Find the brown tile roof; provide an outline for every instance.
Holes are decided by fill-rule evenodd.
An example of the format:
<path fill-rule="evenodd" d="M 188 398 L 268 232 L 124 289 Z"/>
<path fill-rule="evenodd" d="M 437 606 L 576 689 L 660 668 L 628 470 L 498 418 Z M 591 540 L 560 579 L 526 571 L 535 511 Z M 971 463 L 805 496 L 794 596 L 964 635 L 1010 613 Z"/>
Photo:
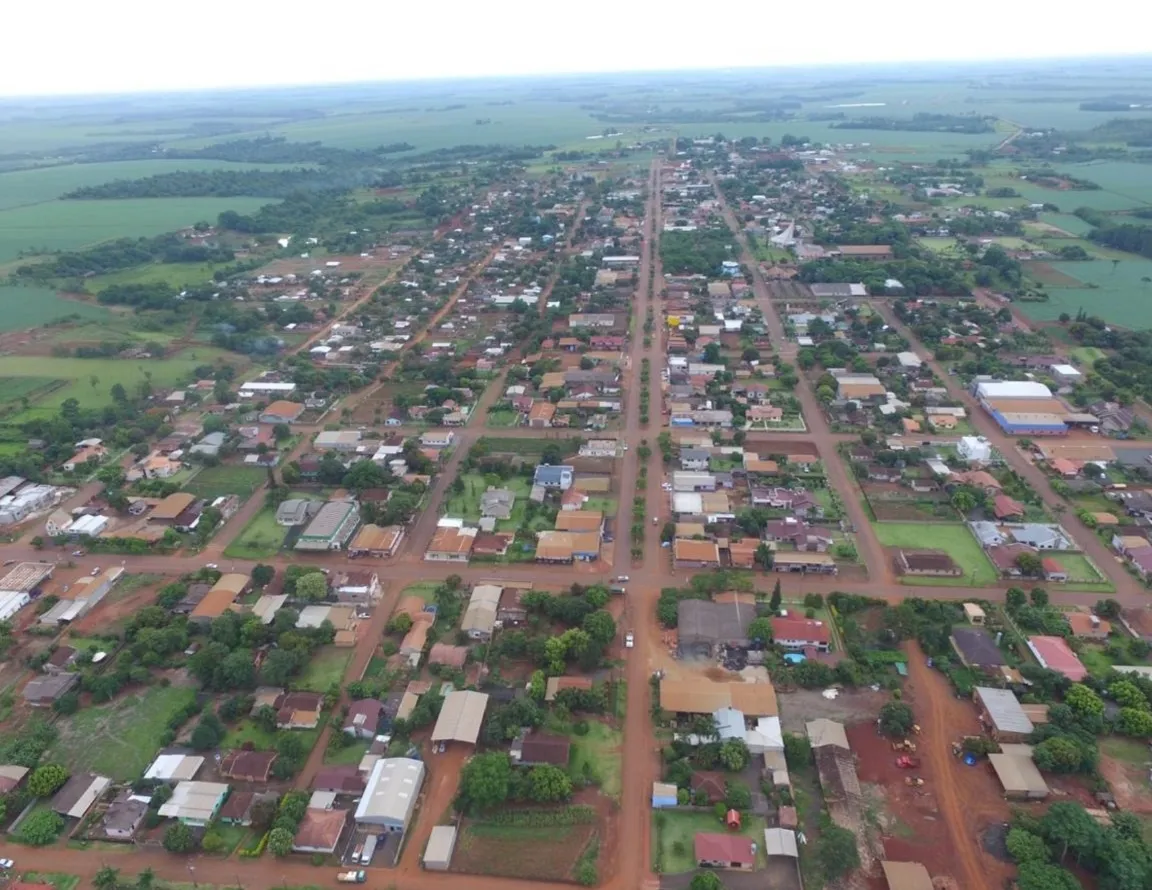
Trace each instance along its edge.
<path fill-rule="evenodd" d="M 557 530 L 562 531 L 585 532 L 592 532 L 599 531 L 604 521 L 603 513 L 599 511 L 562 511 L 557 515 L 555 525 Z"/>
<path fill-rule="evenodd" d="M 185 510 L 194 503 L 196 499 L 194 495 L 186 492 L 175 492 L 165 498 L 153 508 L 149 518 L 155 520 L 172 520 L 176 518 Z"/>
<path fill-rule="evenodd" d="M 567 767 L 569 760 L 571 743 L 568 737 L 539 732 L 533 732 L 523 740 L 521 760 L 525 763 L 546 764 Z"/>
<path fill-rule="evenodd" d="M 219 772 L 222 777 L 240 781 L 245 781 L 261 783 L 267 782 L 271 768 L 277 756 L 274 752 L 269 752 L 234 750 L 225 755 L 219 764 Z"/>
<path fill-rule="evenodd" d="M 301 848 L 328 849 L 333 848 L 337 843 L 346 823 L 349 811 L 336 809 L 330 810 L 307 809 L 295 835 L 294 846 Z"/>

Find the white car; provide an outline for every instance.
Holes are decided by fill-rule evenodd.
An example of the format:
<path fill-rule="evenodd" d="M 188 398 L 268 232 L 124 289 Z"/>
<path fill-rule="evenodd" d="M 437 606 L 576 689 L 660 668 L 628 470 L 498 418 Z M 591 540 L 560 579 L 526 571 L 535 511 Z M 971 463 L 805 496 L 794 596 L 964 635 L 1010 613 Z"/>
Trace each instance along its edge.
<path fill-rule="evenodd" d="M 634 647 L 634 635 L 632 632 L 628 632 L 625 637 L 625 647 L 630 649 Z"/>
<path fill-rule="evenodd" d="M 615 581 L 620 583 L 627 582 L 630 580 L 628 575 L 621 575 L 616 577 Z"/>
<path fill-rule="evenodd" d="M 206 564 L 205 568 L 210 569 L 217 569 L 218 565 L 214 563 L 210 563 L 212 564 Z"/>
<path fill-rule="evenodd" d="M 91 572 L 91 576 L 95 577 L 96 576 L 101 572 L 100 567 L 94 567 Z"/>
<path fill-rule="evenodd" d="M 6 870 L 14 868 L 14 861 L 11 859 L 0 859 L 0 869 L 4 869 Z"/>

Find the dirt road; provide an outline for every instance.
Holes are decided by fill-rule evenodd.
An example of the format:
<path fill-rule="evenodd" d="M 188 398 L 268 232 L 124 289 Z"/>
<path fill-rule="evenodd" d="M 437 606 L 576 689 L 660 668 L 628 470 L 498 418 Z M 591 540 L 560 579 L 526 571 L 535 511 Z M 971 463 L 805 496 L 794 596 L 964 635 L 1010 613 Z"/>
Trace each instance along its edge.
<path fill-rule="evenodd" d="M 841 494 L 847 516 L 854 530 L 857 552 L 871 579 L 889 584 L 896 583 L 890 562 L 886 557 L 858 497 L 853 496 L 853 485 L 849 479 L 844 464 L 837 451 L 837 445 L 842 439 L 832 432 L 808 380 L 800 373 L 800 381 L 794 393 L 801 405 L 804 418 L 810 431 L 805 437 L 816 445 L 824 466 L 828 487 Z M 712 176 L 711 181 L 725 219 L 740 248 L 740 260 L 750 270 L 752 287 L 774 346 L 778 352 L 785 341 L 784 330 L 755 257 L 730 205 Z"/>

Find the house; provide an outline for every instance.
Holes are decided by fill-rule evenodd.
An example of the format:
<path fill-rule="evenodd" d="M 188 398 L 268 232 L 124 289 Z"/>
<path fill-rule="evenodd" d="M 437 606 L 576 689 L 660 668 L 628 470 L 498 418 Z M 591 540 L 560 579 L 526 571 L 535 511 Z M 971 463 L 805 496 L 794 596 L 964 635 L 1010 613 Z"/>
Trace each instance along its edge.
<path fill-rule="evenodd" d="M 673 542 L 673 555 L 674 563 L 677 568 L 712 568 L 719 567 L 720 561 L 719 548 L 715 541 L 701 541 L 676 538 Z"/>
<path fill-rule="evenodd" d="M 335 576 L 331 589 L 340 603 L 366 605 L 374 602 L 380 597 L 381 589 L 377 573 L 369 570 L 343 572 Z"/>
<path fill-rule="evenodd" d="M 148 800 L 142 797 L 134 796 L 129 790 L 118 795 L 113 801 L 103 815 L 101 825 L 103 832 L 108 838 L 125 841 L 133 840 L 148 811 Z"/>
<path fill-rule="evenodd" d="M 1106 639 L 1111 632 L 1112 626 L 1110 622 L 1088 612 L 1075 611 L 1064 614 L 1073 635 L 1079 638 L 1101 641 Z"/>
<path fill-rule="evenodd" d="M 535 429 L 543 429 L 551 427 L 557 411 L 557 406 L 549 401 L 543 400 L 535 400 L 528 412 L 528 427 Z"/>
<path fill-rule="evenodd" d="M 694 836 L 694 856 L 698 867 L 751 871 L 754 867 L 756 859 L 755 844 L 750 838 L 736 834 L 700 833 Z"/>
<path fill-rule="evenodd" d="M 161 752 L 147 769 L 144 775 L 146 780 L 171 784 L 181 781 L 193 780 L 203 765 L 206 758 L 178 750 L 168 752 Z"/>
<path fill-rule="evenodd" d="M 472 640 L 486 640 L 490 638 L 495 624 L 498 607 L 503 588 L 497 585 L 482 584 L 475 586 L 472 590 L 470 599 L 461 622 L 461 628 Z"/>
<path fill-rule="evenodd" d="M 951 637 L 952 646 L 964 665 L 973 668 L 997 668 L 1007 664 L 1004 654 L 1000 650 L 995 640 L 982 627 L 954 628 Z"/>
<path fill-rule="evenodd" d="M 1018 501 L 1004 494 L 997 494 L 993 499 L 993 513 L 998 520 L 1003 520 L 1023 517 L 1026 511 L 1024 505 Z"/>
<path fill-rule="evenodd" d="M 267 405 L 265 409 L 260 413 L 259 418 L 260 423 L 269 424 L 288 424 L 295 423 L 304 412 L 305 406 L 301 403 L 284 400 L 276 400 Z"/>
<path fill-rule="evenodd" d="M 51 654 L 42 666 L 42 672 L 49 674 L 60 674 L 66 671 L 77 659 L 79 654 L 76 649 L 66 645 L 59 645 Z"/>
<path fill-rule="evenodd" d="M 342 728 L 343 732 L 356 738 L 371 739 L 375 737 L 383 712 L 383 703 L 374 699 L 361 699 L 352 703 L 349 707 Z"/>
<path fill-rule="evenodd" d="M 522 624 L 527 618 L 527 609 L 522 603 L 523 596 L 529 590 L 519 587 L 504 587 L 498 604 L 496 618 L 505 626 Z"/>
<path fill-rule="evenodd" d="M 427 561 L 454 562 L 468 563 L 473 549 L 478 529 L 463 527 L 441 526 L 436 529 L 431 542 L 423 557 Z"/>
<path fill-rule="evenodd" d="M 676 785 L 670 783 L 654 782 L 652 791 L 651 802 L 652 809 L 658 809 L 678 806 L 678 790 Z"/>
<path fill-rule="evenodd" d="M 375 524 L 365 524 L 359 530 L 348 545 L 348 555 L 352 558 L 364 557 L 387 558 L 394 556 L 403 540 L 405 535 L 405 530 L 403 526 L 392 526 L 382 527 Z"/>
<path fill-rule="evenodd" d="M 830 633 L 827 623 L 812 619 L 788 617 L 772 617 L 773 642 L 782 648 L 792 650 L 801 650 L 814 647 L 817 651 L 829 651 Z"/>
<path fill-rule="evenodd" d="M 61 673 L 56 675 L 35 678 L 29 681 L 25 686 L 22 693 L 25 701 L 30 707 L 49 707 L 79 684 L 80 678 L 77 673 Z"/>
<path fill-rule="evenodd" d="M 574 477 L 574 469 L 568 465 L 560 465 L 554 466 L 545 464 L 537 467 L 534 474 L 533 485 L 540 486 L 545 489 L 564 491 L 571 487 Z"/>
<path fill-rule="evenodd" d="M 489 487 L 481 496 L 480 503 L 481 515 L 485 517 L 492 517 L 499 520 L 506 520 L 510 519 L 515 501 L 515 493 L 507 489 L 499 489 Z"/>
<path fill-rule="evenodd" d="M 457 646 L 437 641 L 428 652 L 427 661 L 428 665 L 444 665 L 455 668 L 463 668 L 467 660 L 470 649 L 466 646 Z"/>
<path fill-rule="evenodd" d="M 313 793 L 328 794 L 339 794 L 360 795 L 366 788 L 365 778 L 360 772 L 357 764 L 347 764 L 335 766 L 325 766 L 318 771 L 313 779 L 310 787 Z"/>
<path fill-rule="evenodd" d="M 571 743 L 570 737 L 533 730 L 524 735 L 513 744 L 512 757 L 514 763 L 521 766 L 552 765 L 566 769 L 569 763 Z"/>
<path fill-rule="evenodd" d="M 277 729 L 311 729 L 318 726 L 324 698 L 322 694 L 313 692 L 288 692 L 280 695 L 273 706 L 277 713 Z"/>
<path fill-rule="evenodd" d="M 1078 657 L 1062 637 L 1037 635 L 1027 638 L 1027 646 L 1042 667 L 1052 670 L 1063 675 L 1073 682 L 1079 682 L 1087 676 L 1088 672 Z"/>
<path fill-rule="evenodd" d="M 0 795 L 5 795 L 19 787 L 30 771 L 29 768 L 12 764 L 0 766 Z"/>
<path fill-rule="evenodd" d="M 276 752 L 233 750 L 224 755 L 217 766 L 220 777 L 234 781 L 256 784 L 264 784 L 268 782 L 272 767 L 277 757 Z"/>
<path fill-rule="evenodd" d="M 711 453 L 705 449 L 687 448 L 681 448 L 679 455 L 679 461 L 682 469 L 688 471 L 706 471 L 709 469 Z"/>
<path fill-rule="evenodd" d="M 1061 583 L 1069 580 L 1069 576 L 1067 571 L 1057 559 L 1050 557 L 1041 557 L 1041 573 L 1046 580 Z"/>
<path fill-rule="evenodd" d="M 162 499 L 153 509 L 148 518 L 148 524 L 174 528 L 179 531 L 185 531 L 195 527 L 202 508 L 193 494 L 182 492 L 175 492 Z"/>
<path fill-rule="evenodd" d="M 1033 759 L 1031 746 L 1024 744 L 1009 744 L 1001 746 L 1001 752 L 989 755 L 989 761 L 1001 784 L 1007 799 L 1032 800 L 1041 800 L 1047 797 L 1050 792 L 1048 787 Z"/>
<path fill-rule="evenodd" d="M 440 431 L 432 431 L 425 433 L 420 436 L 420 441 L 421 447 L 426 449 L 441 450 L 450 448 L 455 440 L 455 433 L 450 430 L 444 430 Z"/>
<path fill-rule="evenodd" d="M 347 823 L 347 818 L 349 811 L 340 809 L 323 809 L 307 808 L 298 826 L 295 835 L 292 848 L 294 852 L 321 854 L 329 854 L 334 853 Z"/>
<path fill-rule="evenodd" d="M 794 552 L 777 552 L 774 557 L 773 568 L 776 572 L 828 574 L 837 575 L 837 567 L 832 556 L 826 553 Z"/>
<path fill-rule="evenodd" d="M 96 463 L 107 454 L 107 450 L 99 440 L 86 440 L 89 444 L 80 444 L 73 456 L 60 465 L 63 472 L 73 472 L 79 469 L 83 469 L 89 462 Z"/>
<path fill-rule="evenodd" d="M 958 577 L 962 575 L 962 570 L 945 550 L 911 550 L 899 549 L 896 553 L 895 561 L 898 571 L 906 575 L 916 575 L 940 577 Z"/>
<path fill-rule="evenodd" d="M 681 600 L 677 605 L 678 645 L 680 655 L 684 657 L 711 657 L 722 647 L 749 648 L 748 627 L 755 615 L 755 603 L 738 596 L 731 602 L 718 602 L 703 600 Z"/>
<path fill-rule="evenodd" d="M 111 784 L 111 779 L 90 773 L 79 773 L 70 777 L 67 781 L 52 798 L 51 809 L 60 815 L 72 819 L 82 819 L 100 798 Z"/>
<path fill-rule="evenodd" d="M 276 508 L 275 520 L 278 526 L 285 527 L 294 527 L 304 525 L 308 520 L 319 509 L 320 503 L 301 498 L 291 498 L 283 501 Z"/>
<path fill-rule="evenodd" d="M 189 613 L 189 620 L 201 622 L 210 622 L 231 608 L 237 598 L 249 588 L 251 579 L 248 575 L 240 573 L 226 573 L 221 575 L 196 606 Z"/>

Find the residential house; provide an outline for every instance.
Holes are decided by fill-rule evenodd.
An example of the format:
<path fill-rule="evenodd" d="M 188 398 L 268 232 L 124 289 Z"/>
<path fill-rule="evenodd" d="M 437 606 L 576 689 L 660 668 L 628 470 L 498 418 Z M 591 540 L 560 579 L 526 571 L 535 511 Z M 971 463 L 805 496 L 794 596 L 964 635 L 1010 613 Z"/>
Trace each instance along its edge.
<path fill-rule="evenodd" d="M 746 836 L 731 833 L 725 834 L 700 832 L 694 836 L 694 858 L 698 867 L 750 871 L 756 866 L 756 844 L 752 839 Z"/>
<path fill-rule="evenodd" d="M 265 409 L 259 414 L 259 422 L 266 424 L 289 424 L 297 422 L 300 416 L 304 413 L 305 407 L 302 403 L 293 402 L 285 400 L 276 400 L 267 405 Z"/>
<path fill-rule="evenodd" d="M 374 699 L 364 699 L 353 702 L 349 707 L 342 728 L 343 732 L 356 738 L 371 739 L 375 737 L 383 712 L 383 703 Z"/>
<path fill-rule="evenodd" d="M 827 624 L 819 620 L 779 616 L 772 618 L 773 640 L 776 645 L 789 650 L 801 650 L 812 648 L 822 652 L 828 651 L 830 644 L 830 632 Z"/>
<path fill-rule="evenodd" d="M 570 465 L 560 465 L 554 466 L 545 464 L 537 466 L 532 483 L 545 489 L 565 491 L 573 485 L 574 471 Z"/>
<path fill-rule="evenodd" d="M 489 487 L 481 496 L 480 502 L 481 516 L 490 517 L 500 520 L 506 520 L 510 519 L 515 501 L 515 493 L 508 489 L 500 489 Z"/>

